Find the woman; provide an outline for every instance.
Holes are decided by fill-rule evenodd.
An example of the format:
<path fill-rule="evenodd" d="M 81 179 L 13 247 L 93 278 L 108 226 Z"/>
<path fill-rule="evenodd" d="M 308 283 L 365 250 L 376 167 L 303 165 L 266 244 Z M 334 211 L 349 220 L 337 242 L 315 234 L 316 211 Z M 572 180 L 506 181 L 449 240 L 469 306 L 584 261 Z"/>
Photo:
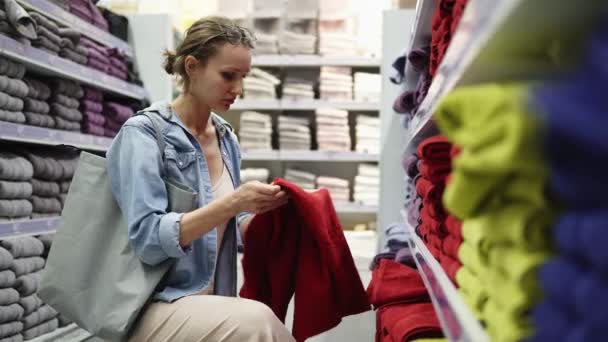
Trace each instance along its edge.
<path fill-rule="evenodd" d="M 250 68 L 253 39 L 247 31 L 224 18 L 210 17 L 199 20 L 190 27 L 176 53 L 166 52 L 165 70 L 170 74 L 176 74 L 182 82 L 183 92 L 171 103 L 155 103 L 147 110 L 156 111 L 166 117 L 163 131 L 166 144 L 164 165 L 156 141 L 152 124 L 146 116 L 135 116 L 126 122 L 107 153 L 108 169 L 112 190 L 129 225 L 129 236 L 134 252 L 145 264 L 156 265 L 173 257 L 176 263 L 132 330 L 130 341 L 294 341 L 289 332 L 268 307 L 258 302 L 234 297 L 236 293 L 236 240 L 245 232 L 253 214 L 269 211 L 285 204 L 288 196 L 277 186 L 253 182 L 239 186 L 240 154 L 236 138 L 228 124 L 212 111 L 225 112 L 242 92 L 242 83 Z M 189 213 L 166 212 L 168 201 L 162 174 L 188 187 L 199 194 L 199 208 Z"/>

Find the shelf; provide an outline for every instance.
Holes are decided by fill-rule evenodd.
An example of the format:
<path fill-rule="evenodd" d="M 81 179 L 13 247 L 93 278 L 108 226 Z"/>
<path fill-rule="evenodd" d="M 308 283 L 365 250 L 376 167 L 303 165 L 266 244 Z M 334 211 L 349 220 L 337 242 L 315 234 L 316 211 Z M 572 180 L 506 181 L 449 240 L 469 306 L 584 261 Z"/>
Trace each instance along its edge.
<path fill-rule="evenodd" d="M 541 79 L 567 69 L 579 60 L 585 38 L 601 18 L 605 4 L 602 0 L 588 1 L 581 5 L 575 2 L 556 2 L 549 0 L 527 1 L 517 0 L 496 2 L 477 0 L 470 0 L 449 47 L 426 96 L 408 130 L 408 144 L 418 135 L 428 131 L 433 126 L 432 115 L 437 108 L 442 98 L 457 86 L 487 82 L 499 82 L 503 81 Z"/>
<path fill-rule="evenodd" d="M 59 224 L 60 216 L 55 217 L 27 220 L 21 220 L 9 222 L 0 222 L 0 239 L 1 239 L 19 236 L 26 236 L 46 234 L 55 232 Z"/>
<path fill-rule="evenodd" d="M 363 205 L 361 204 L 351 202 L 347 203 L 341 202 L 335 202 L 334 205 L 336 212 L 340 215 L 376 215 L 378 212 L 378 207 L 376 206 Z"/>
<path fill-rule="evenodd" d="M 461 296 L 446 274 L 443 269 L 427 248 L 423 241 L 416 234 L 413 227 L 407 223 L 407 213 L 402 211 L 403 220 L 408 228 L 409 235 L 408 242 L 413 253 L 417 268 L 427 289 L 447 340 L 452 341 L 487 342 L 489 338 L 478 321 L 463 300 Z"/>
<path fill-rule="evenodd" d="M 0 121 L 0 140 L 20 142 L 48 145 L 68 145 L 77 147 L 82 149 L 94 151 L 106 151 L 112 142 L 111 138 L 95 136 L 76 132 L 58 130 L 46 128 Z"/>
<path fill-rule="evenodd" d="M 54 331 L 40 336 L 29 341 L 32 342 L 47 342 L 58 341 L 69 342 L 84 341 L 91 337 L 92 335 L 86 331 L 80 328 L 75 324 L 70 324 L 70 325 L 60 328 Z"/>
<path fill-rule="evenodd" d="M 341 152 L 335 151 L 326 151 L 290 150 L 285 150 L 259 151 L 252 150 L 250 151 L 242 151 L 242 161 L 299 161 L 322 162 L 379 162 L 379 154 L 374 154 L 360 153 L 352 151 L 345 151 Z"/>
<path fill-rule="evenodd" d="M 68 78 L 112 93 L 138 99 L 142 99 L 148 96 L 145 89 L 139 86 L 108 75 L 100 71 L 84 66 L 37 48 L 23 44 L 4 35 L 0 35 L 0 54 L 10 58 L 18 62 L 25 64 L 27 68 L 43 74 Z"/>
<path fill-rule="evenodd" d="M 65 26 L 76 29 L 89 38 L 109 47 L 115 47 L 124 51 L 128 56 L 134 56 L 132 47 L 126 42 L 108 32 L 102 30 L 72 14 L 60 7 L 47 0 L 17 0 L 23 7 L 37 11 Z"/>
<path fill-rule="evenodd" d="M 253 57 L 252 63 L 254 66 L 277 67 L 300 67 L 309 66 L 313 67 L 320 66 L 340 66 L 363 67 L 380 67 L 380 59 L 376 58 L 357 57 L 347 56 L 343 57 L 335 56 L 305 55 L 259 55 Z"/>
<path fill-rule="evenodd" d="M 312 100 L 300 100 L 296 101 L 292 100 L 280 100 L 276 99 L 262 100 L 251 100 L 241 99 L 243 100 L 238 100 L 231 106 L 230 110 L 314 110 L 326 107 L 357 111 L 378 111 L 380 107 L 379 102 L 336 101 L 328 101 L 316 99 Z"/>
<path fill-rule="evenodd" d="M 418 0 L 416 6 L 416 15 L 414 24 L 411 28 L 409 46 L 405 53 L 407 54 L 414 49 L 430 45 L 431 37 L 432 18 L 434 11 L 437 6 L 437 0 Z M 410 63 L 406 63 L 405 75 L 406 87 L 408 89 L 415 89 L 418 81 L 418 73 L 412 69 Z"/>

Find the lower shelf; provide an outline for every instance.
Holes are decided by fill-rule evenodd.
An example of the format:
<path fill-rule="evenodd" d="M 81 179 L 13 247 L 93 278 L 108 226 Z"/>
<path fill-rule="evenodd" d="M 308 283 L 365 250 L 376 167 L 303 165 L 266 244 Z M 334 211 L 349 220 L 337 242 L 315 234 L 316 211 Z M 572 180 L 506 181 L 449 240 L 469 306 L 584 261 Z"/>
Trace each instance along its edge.
<path fill-rule="evenodd" d="M 72 324 L 65 327 L 60 328 L 54 331 L 40 336 L 29 341 L 34 342 L 50 342 L 54 341 L 71 342 L 77 342 L 84 341 L 91 337 L 91 334 L 84 330 L 80 328 L 75 324 Z"/>
<path fill-rule="evenodd" d="M 482 327 L 480 323 L 475 317 L 469 307 L 466 305 L 458 291 L 449 279 L 441 266 L 429 251 L 424 243 L 416 234 L 413 227 L 408 224 L 407 213 L 402 210 L 402 214 L 405 224 L 410 232 L 408 242 L 413 254 L 419 272 L 428 291 L 446 338 L 451 341 L 488 342 L 489 338 Z"/>
<path fill-rule="evenodd" d="M 39 219 L 23 220 L 3 222 L 0 222 L 0 239 L 21 236 L 26 236 L 47 234 L 55 232 L 59 224 L 60 216 L 44 218 Z"/>

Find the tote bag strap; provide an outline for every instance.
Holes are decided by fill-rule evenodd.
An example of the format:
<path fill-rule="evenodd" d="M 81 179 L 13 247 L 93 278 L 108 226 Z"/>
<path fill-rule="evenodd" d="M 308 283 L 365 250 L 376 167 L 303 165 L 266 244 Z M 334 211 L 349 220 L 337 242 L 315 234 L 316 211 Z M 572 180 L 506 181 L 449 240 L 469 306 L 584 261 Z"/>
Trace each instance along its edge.
<path fill-rule="evenodd" d="M 153 125 L 155 132 L 155 136 L 160 153 L 163 166 L 163 171 L 165 171 L 166 164 L 165 161 L 165 156 L 164 152 L 166 143 L 165 142 L 163 134 L 163 128 L 164 120 L 162 119 L 162 115 L 159 111 L 153 110 L 143 110 L 136 113 L 135 115 L 143 115 L 149 118 Z"/>

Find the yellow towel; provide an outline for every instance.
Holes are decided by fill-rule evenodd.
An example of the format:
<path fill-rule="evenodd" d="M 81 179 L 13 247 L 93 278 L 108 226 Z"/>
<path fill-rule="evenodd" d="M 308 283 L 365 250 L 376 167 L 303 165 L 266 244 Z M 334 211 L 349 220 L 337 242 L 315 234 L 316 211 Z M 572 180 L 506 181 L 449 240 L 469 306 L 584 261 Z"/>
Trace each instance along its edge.
<path fill-rule="evenodd" d="M 484 310 L 484 316 L 486 319 L 486 331 L 491 337 L 491 342 L 511 342 L 520 341 L 532 334 L 533 329 L 530 321 L 523 315 L 515 316 L 501 308 L 494 300 L 489 299 L 486 304 Z"/>
<path fill-rule="evenodd" d="M 467 267 L 461 267 L 456 275 L 456 280 L 459 286 L 459 290 L 466 304 L 470 307 L 477 318 L 481 320 L 483 316 L 484 305 L 488 298 L 488 294 L 485 287 L 479 285 L 482 283 L 479 278 L 472 273 Z"/>

